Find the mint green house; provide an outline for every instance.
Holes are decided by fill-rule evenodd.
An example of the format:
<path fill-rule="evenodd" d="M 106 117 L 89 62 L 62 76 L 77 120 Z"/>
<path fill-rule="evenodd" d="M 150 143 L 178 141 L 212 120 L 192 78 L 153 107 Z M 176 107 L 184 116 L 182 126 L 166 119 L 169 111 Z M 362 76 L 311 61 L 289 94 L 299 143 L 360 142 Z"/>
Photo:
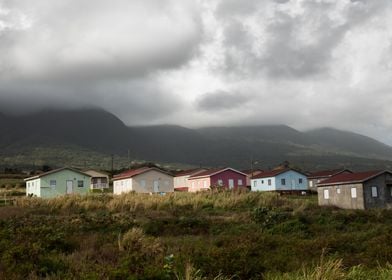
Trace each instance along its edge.
<path fill-rule="evenodd" d="M 44 173 L 25 179 L 26 185 L 26 196 L 33 196 L 45 198 L 52 198 L 69 194 L 87 194 L 90 188 L 91 176 L 75 169 L 65 167 Z"/>

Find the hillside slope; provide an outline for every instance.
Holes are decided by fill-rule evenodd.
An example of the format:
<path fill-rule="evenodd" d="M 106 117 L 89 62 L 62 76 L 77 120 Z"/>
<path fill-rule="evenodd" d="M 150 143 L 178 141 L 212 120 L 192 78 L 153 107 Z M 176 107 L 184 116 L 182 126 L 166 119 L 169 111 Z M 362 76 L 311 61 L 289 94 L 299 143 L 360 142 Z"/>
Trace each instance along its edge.
<path fill-rule="evenodd" d="M 0 113 L 0 156 L 8 161 L 1 164 L 12 164 L 14 157 L 16 164 L 21 164 L 24 160 L 32 162 L 31 154 L 41 163 L 47 161 L 53 156 L 52 163 L 57 160 L 63 164 L 68 163 L 61 154 L 62 147 L 69 151 L 74 150 L 80 157 L 79 162 L 84 157 L 84 151 L 95 154 L 94 158 L 107 158 L 111 153 L 125 158 L 130 154 L 131 158 L 162 162 L 174 162 L 194 165 L 215 166 L 233 166 L 239 168 L 249 168 L 251 158 L 259 160 L 261 168 L 267 168 L 288 160 L 298 166 L 310 169 L 328 168 L 334 166 L 342 166 L 358 168 L 386 168 L 392 164 L 388 161 L 392 156 L 392 148 L 371 138 L 350 132 L 327 128 L 301 132 L 283 125 L 229 127 L 212 127 L 196 129 L 190 129 L 179 126 L 168 125 L 128 127 L 113 114 L 97 109 L 86 109 L 73 111 L 59 111 L 49 110 L 22 116 L 7 116 Z M 44 148 L 46 152 L 41 158 L 37 150 Z"/>

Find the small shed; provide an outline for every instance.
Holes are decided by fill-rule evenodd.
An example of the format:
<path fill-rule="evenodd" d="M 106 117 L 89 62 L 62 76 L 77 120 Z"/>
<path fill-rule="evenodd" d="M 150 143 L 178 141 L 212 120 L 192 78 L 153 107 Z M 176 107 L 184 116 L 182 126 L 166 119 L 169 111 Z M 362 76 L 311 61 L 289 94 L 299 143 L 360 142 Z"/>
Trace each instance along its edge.
<path fill-rule="evenodd" d="M 25 179 L 26 185 L 26 196 L 35 196 L 45 198 L 51 198 L 65 195 L 70 194 L 87 194 L 89 190 L 90 185 L 91 177 L 90 175 L 80 171 L 72 168 L 65 167 L 47 172 L 31 177 Z"/>
<path fill-rule="evenodd" d="M 96 189 L 101 190 L 108 189 L 109 187 L 109 175 L 106 173 L 101 171 L 91 170 L 87 170 L 83 172 L 91 176 L 91 178 L 90 189 L 92 190 Z"/>
<path fill-rule="evenodd" d="M 308 176 L 308 183 L 309 189 L 313 192 L 317 192 L 317 185 L 323 181 L 328 179 L 339 174 L 346 173 L 353 173 L 351 170 L 343 168 L 339 169 L 318 171 L 314 172 L 309 175 Z"/>
<path fill-rule="evenodd" d="M 193 192 L 205 190 L 209 190 L 213 186 L 218 186 L 229 189 L 235 189 L 243 187 L 246 187 L 246 174 L 233 168 L 227 167 L 228 168 L 210 169 L 195 175 L 189 177 L 188 182 L 189 180 L 189 191 Z"/>
<path fill-rule="evenodd" d="M 265 191 L 288 192 L 302 192 L 308 190 L 307 175 L 299 171 L 289 168 L 284 168 L 282 169 L 273 170 L 269 171 L 265 171 L 253 177 L 251 181 L 251 191 Z"/>
<path fill-rule="evenodd" d="M 139 193 L 163 193 L 174 192 L 173 175 L 165 171 L 155 167 L 142 167 L 144 168 L 132 169 L 124 172 L 113 177 L 113 194 L 120 194 L 129 192 L 133 191 Z"/>

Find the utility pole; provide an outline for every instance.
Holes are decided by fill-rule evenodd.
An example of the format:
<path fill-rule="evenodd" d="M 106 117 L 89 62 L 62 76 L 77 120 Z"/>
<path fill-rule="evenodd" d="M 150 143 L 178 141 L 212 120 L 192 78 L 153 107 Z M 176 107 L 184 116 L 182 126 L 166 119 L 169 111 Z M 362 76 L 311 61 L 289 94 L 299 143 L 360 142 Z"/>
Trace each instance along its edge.
<path fill-rule="evenodd" d="M 114 154 L 111 154 L 111 172 L 113 176 L 114 168 Z"/>
<path fill-rule="evenodd" d="M 128 149 L 127 153 L 128 151 L 128 167 L 130 170 L 131 166 L 130 152 L 130 149 Z"/>

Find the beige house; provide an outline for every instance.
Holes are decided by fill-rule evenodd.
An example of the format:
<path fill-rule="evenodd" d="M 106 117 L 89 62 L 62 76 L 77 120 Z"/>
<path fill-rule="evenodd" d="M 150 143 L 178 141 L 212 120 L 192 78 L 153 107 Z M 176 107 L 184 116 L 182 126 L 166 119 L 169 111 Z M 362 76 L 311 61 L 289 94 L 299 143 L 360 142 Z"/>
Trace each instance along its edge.
<path fill-rule="evenodd" d="M 318 185 L 318 201 L 320 206 L 335 206 L 346 209 L 357 209 L 380 208 L 392 208 L 392 173 L 389 171 L 367 171 L 369 172 L 347 173 L 339 174 L 321 182 Z"/>
<path fill-rule="evenodd" d="M 91 176 L 91 180 L 90 189 L 101 189 L 99 190 L 108 189 L 109 187 L 109 175 L 106 173 L 100 171 L 92 170 L 87 170 L 83 172 Z"/>
<path fill-rule="evenodd" d="M 174 176 L 169 173 L 154 167 L 144 167 L 142 168 L 129 170 L 117 175 L 113 176 L 113 194 L 120 194 L 129 192 L 133 191 L 139 193 L 161 193 L 174 192 L 173 177 Z"/>
<path fill-rule="evenodd" d="M 200 168 L 196 168 L 198 169 L 194 169 L 182 171 L 175 174 L 174 181 L 174 190 L 179 191 L 189 191 L 190 185 L 189 180 L 190 176 L 193 176 L 201 173 L 207 170 L 208 169 Z"/>

